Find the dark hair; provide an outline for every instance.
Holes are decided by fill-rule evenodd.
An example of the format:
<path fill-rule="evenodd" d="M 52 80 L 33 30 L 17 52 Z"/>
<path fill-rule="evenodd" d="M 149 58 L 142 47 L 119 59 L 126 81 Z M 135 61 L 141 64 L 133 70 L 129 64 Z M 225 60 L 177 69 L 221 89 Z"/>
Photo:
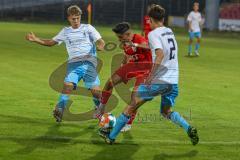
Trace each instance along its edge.
<path fill-rule="evenodd" d="M 111 30 L 117 34 L 122 34 L 126 32 L 127 30 L 131 29 L 131 27 L 130 23 L 126 22 L 122 22 L 118 24 Z"/>
<path fill-rule="evenodd" d="M 77 16 L 82 14 L 82 10 L 76 5 L 73 5 L 69 7 L 68 6 L 67 13 L 68 16 L 73 15 L 77 15 Z"/>
<path fill-rule="evenodd" d="M 150 17 L 154 19 L 156 21 L 162 21 L 164 19 L 165 13 L 165 9 L 159 5 L 152 5 L 150 10 L 148 14 L 149 16 Z"/>

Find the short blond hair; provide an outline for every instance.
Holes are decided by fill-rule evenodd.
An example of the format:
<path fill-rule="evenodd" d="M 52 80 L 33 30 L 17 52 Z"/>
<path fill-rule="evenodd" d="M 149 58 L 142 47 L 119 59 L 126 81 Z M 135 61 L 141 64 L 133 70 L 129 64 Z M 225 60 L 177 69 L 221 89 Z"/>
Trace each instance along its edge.
<path fill-rule="evenodd" d="M 193 6 L 198 5 L 199 7 L 199 3 L 198 2 L 194 2 L 193 5 Z"/>
<path fill-rule="evenodd" d="M 77 15 L 77 16 L 82 14 L 82 10 L 80 9 L 81 8 L 76 5 L 70 5 L 72 6 L 68 7 L 67 12 L 67 14 L 68 16 L 73 15 Z"/>

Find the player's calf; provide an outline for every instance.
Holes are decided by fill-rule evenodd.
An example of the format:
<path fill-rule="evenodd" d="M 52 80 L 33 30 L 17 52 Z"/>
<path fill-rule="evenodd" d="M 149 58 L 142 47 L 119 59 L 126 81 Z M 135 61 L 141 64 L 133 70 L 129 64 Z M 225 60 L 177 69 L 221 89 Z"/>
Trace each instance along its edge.
<path fill-rule="evenodd" d="M 199 141 L 199 137 L 197 133 L 197 129 L 189 125 L 187 121 L 177 112 L 171 111 L 170 107 L 163 107 L 162 111 L 161 112 L 164 117 L 170 120 L 174 123 L 178 125 L 183 128 L 184 128 L 184 129 L 188 135 L 193 145 L 196 145 Z"/>
<path fill-rule="evenodd" d="M 59 98 L 59 102 L 58 103 L 53 111 L 53 116 L 56 120 L 56 122 L 61 122 L 62 120 L 64 110 L 67 105 L 69 98 L 69 93 L 70 95 L 72 91 L 74 87 L 75 86 L 71 83 L 65 82 L 63 88 L 62 93 Z"/>
<path fill-rule="evenodd" d="M 100 119 L 101 117 L 101 115 L 103 115 L 105 111 L 105 106 L 107 103 L 112 94 L 112 91 L 115 84 L 119 82 L 118 81 L 117 79 L 116 81 L 113 75 L 112 78 L 107 81 L 101 94 L 100 103 L 97 107 L 96 105 L 95 114 L 94 112 L 94 117 Z"/>

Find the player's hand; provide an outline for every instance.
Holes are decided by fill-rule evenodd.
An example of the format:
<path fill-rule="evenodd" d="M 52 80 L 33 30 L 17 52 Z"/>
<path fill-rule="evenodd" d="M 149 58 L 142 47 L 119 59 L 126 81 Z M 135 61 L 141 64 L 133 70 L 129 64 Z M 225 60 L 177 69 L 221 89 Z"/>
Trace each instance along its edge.
<path fill-rule="evenodd" d="M 99 51 L 103 51 L 104 49 L 104 47 L 105 45 L 100 44 L 102 45 L 97 45 L 97 50 Z"/>
<path fill-rule="evenodd" d="M 38 39 L 37 38 L 33 32 L 31 32 L 26 35 L 26 40 L 33 42 L 34 42 Z"/>
<path fill-rule="evenodd" d="M 99 41 L 98 39 L 96 43 L 97 47 L 98 52 L 99 51 L 103 51 L 105 46 L 105 43 L 103 39 L 99 39 Z"/>
<path fill-rule="evenodd" d="M 134 43 L 130 41 L 131 42 L 125 42 L 126 47 L 127 46 L 134 47 L 138 47 L 140 45 L 138 43 Z"/>
<path fill-rule="evenodd" d="M 125 41 L 124 44 L 125 46 L 130 47 L 132 46 L 133 42 L 129 41 Z"/>

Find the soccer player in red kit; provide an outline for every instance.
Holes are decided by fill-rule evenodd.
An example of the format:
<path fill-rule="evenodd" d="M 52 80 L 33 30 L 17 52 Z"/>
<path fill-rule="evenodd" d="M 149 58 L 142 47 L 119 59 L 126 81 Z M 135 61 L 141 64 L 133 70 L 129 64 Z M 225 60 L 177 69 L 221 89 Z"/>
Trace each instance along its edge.
<path fill-rule="evenodd" d="M 152 64 L 152 57 L 151 52 L 149 49 L 147 40 L 142 36 L 138 34 L 135 34 L 132 32 L 130 24 L 126 22 L 123 22 L 118 24 L 112 29 L 122 44 L 124 52 L 124 57 L 121 65 L 106 83 L 104 88 L 102 92 L 102 95 L 101 102 L 97 109 L 97 116 L 99 119 L 104 112 L 104 110 L 105 106 L 111 95 L 114 86 L 122 82 L 126 84 L 130 79 L 135 78 L 137 78 L 136 79 L 133 91 L 135 91 L 139 84 L 144 83 L 144 79 L 147 77 L 149 72 L 150 72 Z M 136 114 L 136 113 L 131 116 L 131 117 L 129 121 L 126 125 L 122 130 L 123 132 L 131 129 L 131 126 Z"/>
<path fill-rule="evenodd" d="M 143 25 L 143 32 L 142 36 L 143 34 L 146 39 L 147 41 L 148 39 L 148 35 L 151 30 L 150 23 L 150 16 L 149 18 L 148 13 L 151 7 L 151 5 L 149 5 L 147 9 L 147 15 L 144 16 Z"/>

